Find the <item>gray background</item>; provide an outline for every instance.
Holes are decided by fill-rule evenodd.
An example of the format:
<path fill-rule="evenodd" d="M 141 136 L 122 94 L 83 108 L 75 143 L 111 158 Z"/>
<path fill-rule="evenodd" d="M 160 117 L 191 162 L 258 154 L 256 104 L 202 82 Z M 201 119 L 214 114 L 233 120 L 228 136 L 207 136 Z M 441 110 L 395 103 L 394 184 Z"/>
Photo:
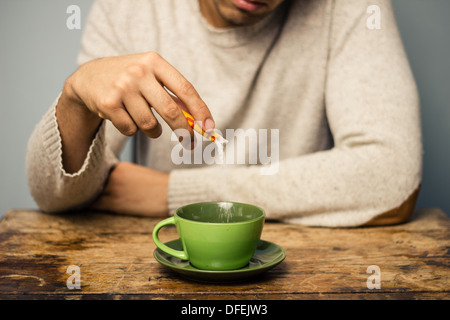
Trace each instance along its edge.
<path fill-rule="evenodd" d="M 25 157 L 27 141 L 33 129 L 60 91 L 65 80 L 76 68 L 76 58 L 82 31 L 66 29 L 66 20 L 69 15 L 65 12 L 68 6 L 76 3 L 81 9 L 83 26 L 93 0 L 0 0 L 0 188 L 0 217 L 10 208 L 37 208 L 29 193 L 25 173 Z M 393 0 L 399 26 L 407 53 L 417 82 L 421 99 L 423 133 L 424 137 L 424 171 L 422 187 L 417 207 L 439 207 L 450 215 L 450 105 L 450 61 L 450 22 L 447 17 L 450 10 L 450 0 Z M 128 144 L 123 159 L 129 161 L 131 148 Z"/>

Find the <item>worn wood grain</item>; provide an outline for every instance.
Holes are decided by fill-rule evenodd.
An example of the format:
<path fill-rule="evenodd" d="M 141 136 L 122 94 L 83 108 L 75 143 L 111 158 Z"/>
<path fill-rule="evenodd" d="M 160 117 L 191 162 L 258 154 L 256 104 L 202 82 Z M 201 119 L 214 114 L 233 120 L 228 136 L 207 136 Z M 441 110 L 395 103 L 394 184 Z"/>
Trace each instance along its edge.
<path fill-rule="evenodd" d="M 27 210 L 14 210 L 7 213 L 0 223 L 0 299 L 30 299 L 449 299 L 449 275 L 450 221 L 439 209 L 418 210 L 409 223 L 394 226 L 365 228 L 315 228 L 271 222 L 265 224 L 262 239 L 277 243 L 286 250 L 287 258 L 279 266 L 258 277 L 241 283 L 205 284 L 186 280 L 155 261 L 152 254 L 155 247 L 151 237 L 153 228 L 159 220 L 139 217 L 123 216 L 92 212 L 82 212 L 60 215 L 53 215 Z M 70 265 L 79 265 L 81 272 L 81 289 L 68 290 L 66 283 L 70 275 L 65 272 Z M 367 267 L 371 265 L 378 265 L 381 271 L 381 289 L 367 289 L 368 276 Z M 163 228 L 159 235 L 163 241 L 177 239 L 175 227 Z"/>

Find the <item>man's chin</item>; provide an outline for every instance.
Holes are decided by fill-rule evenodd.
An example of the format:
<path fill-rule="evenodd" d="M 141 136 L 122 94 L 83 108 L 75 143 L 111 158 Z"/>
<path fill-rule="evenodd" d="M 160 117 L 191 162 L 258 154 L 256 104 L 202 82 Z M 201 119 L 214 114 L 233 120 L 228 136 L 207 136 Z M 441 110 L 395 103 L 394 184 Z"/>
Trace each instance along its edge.
<path fill-rule="evenodd" d="M 229 15 L 223 14 L 222 16 L 229 24 L 237 27 L 242 26 L 246 26 L 254 24 L 258 22 L 263 19 L 266 15 L 254 15 L 242 10 L 238 9 L 235 10 L 240 12 L 233 12 L 233 14 L 227 14 Z"/>

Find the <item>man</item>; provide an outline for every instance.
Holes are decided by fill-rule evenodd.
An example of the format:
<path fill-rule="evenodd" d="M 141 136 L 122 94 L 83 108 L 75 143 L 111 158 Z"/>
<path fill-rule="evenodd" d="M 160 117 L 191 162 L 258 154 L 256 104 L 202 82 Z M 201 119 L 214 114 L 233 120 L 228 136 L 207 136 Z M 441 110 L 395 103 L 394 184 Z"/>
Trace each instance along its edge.
<path fill-rule="evenodd" d="M 419 106 L 416 88 L 395 22 L 390 1 L 276 0 L 132 0 L 115 1 L 99 0 L 94 3 L 83 37 L 78 70 L 68 78 L 60 96 L 33 133 L 28 146 L 27 168 L 31 193 L 43 211 L 64 211 L 88 206 L 120 213 L 162 217 L 173 213 L 176 208 L 186 203 L 215 200 L 239 201 L 259 205 L 267 211 L 267 218 L 316 226 L 353 226 L 386 224 L 406 221 L 413 210 L 420 185 L 422 158 Z M 192 143 L 194 134 L 180 108 L 185 108 L 206 129 L 279 129 L 279 171 L 272 175 L 260 175 L 259 165 L 221 167 L 204 165 L 177 166 L 170 159 L 172 130 L 183 129 L 190 134 L 178 137 L 186 147 Z M 137 164 L 122 163 L 117 160 L 126 137 L 137 134 Z M 381 28 L 367 28 L 367 8 L 374 4 L 380 8 Z"/>

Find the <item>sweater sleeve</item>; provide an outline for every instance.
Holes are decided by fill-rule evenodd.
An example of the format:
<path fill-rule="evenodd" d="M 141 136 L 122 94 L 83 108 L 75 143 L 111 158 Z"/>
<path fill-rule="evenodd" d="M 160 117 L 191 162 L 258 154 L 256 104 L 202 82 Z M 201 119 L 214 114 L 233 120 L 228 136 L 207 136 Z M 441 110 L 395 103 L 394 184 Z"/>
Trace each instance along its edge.
<path fill-rule="evenodd" d="M 87 205 L 97 197 L 101 192 L 111 169 L 118 161 L 118 157 L 125 143 L 126 137 L 120 134 L 108 120 L 103 122 L 93 140 L 81 169 L 77 173 L 70 174 L 65 171 L 62 162 L 62 143 L 55 112 L 59 97 L 53 104 L 36 127 L 29 140 L 27 149 L 26 164 L 27 177 L 30 193 L 41 210 L 49 212 L 57 212 L 81 208 Z M 108 17 L 107 1 L 96 1 L 93 5 L 85 28 L 82 40 L 82 46 L 77 62 L 81 64 L 93 59 L 120 54 L 120 42 L 114 39 L 114 33 Z"/>
<path fill-rule="evenodd" d="M 272 175 L 261 175 L 258 166 L 220 168 L 211 166 L 206 168 L 176 170 L 171 173 L 169 187 L 169 205 L 171 213 L 179 206 L 192 202 L 217 200 L 247 202 L 264 207 L 268 219 L 278 219 L 286 222 L 317 226 L 344 227 L 402 222 L 408 219 L 413 209 L 421 179 L 422 153 L 419 101 L 415 84 L 397 28 L 390 1 L 379 0 L 362 5 L 360 1 L 336 1 L 333 16 L 329 41 L 329 56 L 325 96 L 327 117 L 334 142 L 332 149 L 280 161 L 277 173 Z M 370 4 L 376 4 L 381 10 L 381 29 L 371 29 L 366 26 L 369 15 L 366 11 Z M 192 183 L 200 178 L 202 183 Z"/>

